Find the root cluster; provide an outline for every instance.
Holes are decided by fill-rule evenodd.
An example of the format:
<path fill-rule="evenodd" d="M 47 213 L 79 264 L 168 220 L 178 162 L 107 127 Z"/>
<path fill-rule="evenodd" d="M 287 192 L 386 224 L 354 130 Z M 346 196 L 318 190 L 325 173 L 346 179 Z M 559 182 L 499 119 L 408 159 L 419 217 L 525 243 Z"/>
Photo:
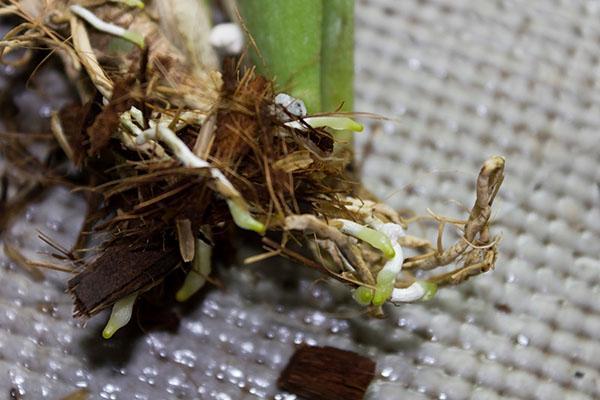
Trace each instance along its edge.
<path fill-rule="evenodd" d="M 237 60 L 226 60 L 220 72 L 212 61 L 202 63 L 191 57 L 184 40 L 173 40 L 182 33 L 167 29 L 157 18 L 156 10 L 125 9 L 114 2 L 90 2 L 90 9 L 100 20 L 109 21 L 143 37 L 143 46 L 94 29 L 64 1 L 9 1 L 0 6 L 0 14 L 15 14 L 21 21 L 0 43 L 3 58 L 19 47 L 27 52 L 20 62 L 28 63 L 29 54 L 42 47 L 59 56 L 80 100 L 52 116 L 52 133 L 66 160 L 79 168 L 76 185 L 89 198 L 89 212 L 77 246 L 68 253 L 77 273 L 69 282 L 69 289 L 75 300 L 75 315 L 88 317 L 133 293 L 142 293 L 161 283 L 168 274 L 197 257 L 198 241 L 206 246 L 229 241 L 236 227 L 259 233 L 268 252 L 248 261 L 279 255 L 320 271 L 356 290 L 355 298 L 378 314 L 384 301 L 410 301 L 425 297 L 431 286 L 453 285 L 495 267 L 498 239 L 490 233 L 491 206 L 503 180 L 504 158 L 494 157 L 485 162 L 477 179 L 476 200 L 466 222 L 433 215 L 440 227 L 437 243 L 405 234 L 411 223 L 367 192 L 350 171 L 351 154 L 336 148 L 334 124 L 316 127 L 307 116 L 295 114 L 275 101 L 274 85 Z M 460 227 L 463 236 L 451 247 L 443 248 L 441 235 L 448 224 Z M 456 270 L 416 280 L 414 270 L 430 270 L 454 263 L 461 264 Z M 423 254 L 404 259 L 402 247 L 413 247 Z M 15 141 L 3 139 L 5 153 L 15 146 Z M 400 277 L 400 268 L 409 273 Z"/>

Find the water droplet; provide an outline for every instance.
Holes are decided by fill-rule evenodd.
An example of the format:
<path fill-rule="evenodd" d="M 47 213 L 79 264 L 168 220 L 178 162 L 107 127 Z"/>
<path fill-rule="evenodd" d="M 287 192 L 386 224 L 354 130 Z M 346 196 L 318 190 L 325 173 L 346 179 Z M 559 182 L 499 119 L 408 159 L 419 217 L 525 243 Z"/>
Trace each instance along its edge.
<path fill-rule="evenodd" d="M 420 69 L 421 65 L 421 61 L 415 58 L 410 58 L 408 61 L 408 65 L 410 69 L 415 70 L 416 70 Z"/>
<path fill-rule="evenodd" d="M 522 334 L 518 334 L 516 339 L 518 344 L 522 345 L 523 346 L 528 346 L 529 342 L 529 338 L 526 336 Z"/>
<path fill-rule="evenodd" d="M 39 111 L 38 111 L 40 116 L 44 118 L 49 118 L 51 115 L 53 111 L 52 107 L 49 105 L 45 104 L 40 107 Z"/>
<path fill-rule="evenodd" d="M 434 365 L 436 361 L 434 357 L 430 356 L 424 356 L 422 360 L 423 363 L 427 365 Z"/>
<path fill-rule="evenodd" d="M 393 372 L 393 369 L 390 367 L 385 367 L 381 372 L 381 376 L 384 378 L 389 378 Z"/>
<path fill-rule="evenodd" d="M 488 111 L 488 110 L 487 106 L 481 104 L 479 105 L 478 105 L 476 110 L 478 115 L 483 117 L 483 116 L 487 115 Z"/>
<path fill-rule="evenodd" d="M 62 229 L 62 223 L 59 221 L 52 219 L 48 219 L 46 222 L 46 227 L 51 230 L 55 232 L 60 232 Z"/>

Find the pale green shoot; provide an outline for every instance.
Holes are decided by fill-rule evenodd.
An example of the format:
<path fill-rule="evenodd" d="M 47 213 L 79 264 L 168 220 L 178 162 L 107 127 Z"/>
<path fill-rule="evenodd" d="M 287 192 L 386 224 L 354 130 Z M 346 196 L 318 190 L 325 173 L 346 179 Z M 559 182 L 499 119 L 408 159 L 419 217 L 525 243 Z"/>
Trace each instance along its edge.
<path fill-rule="evenodd" d="M 362 132 L 364 128 L 363 125 L 348 117 L 336 116 L 315 116 L 313 117 L 307 117 L 302 119 L 302 121 L 291 121 L 284 124 L 287 126 L 296 129 L 305 130 L 307 129 L 306 124 L 313 128 L 330 128 L 336 130 L 359 132 Z"/>
<path fill-rule="evenodd" d="M 227 202 L 230 212 L 234 221 L 237 226 L 243 229 L 250 230 L 262 234 L 267 230 L 264 224 L 254 218 L 247 209 L 239 204 L 233 199 L 228 199 Z"/>
<path fill-rule="evenodd" d="M 369 244 L 383 253 L 386 258 L 390 259 L 395 256 L 395 251 L 392 243 L 388 236 L 383 233 L 346 219 L 336 219 L 335 222 L 341 223 L 340 231 L 346 234 L 357 238 Z"/>
<path fill-rule="evenodd" d="M 110 317 L 102 333 L 103 338 L 110 339 L 118 330 L 126 325 L 130 321 L 132 314 L 133 306 L 137 297 L 138 293 L 137 291 L 116 302 L 113 306 Z"/>
<path fill-rule="evenodd" d="M 183 302 L 187 300 L 199 290 L 203 287 L 207 279 L 211 272 L 211 262 L 212 246 L 199 239 L 196 239 L 195 248 L 196 246 L 194 258 L 192 261 L 192 268 L 188 273 L 182 286 L 176 294 L 176 301 Z"/>
<path fill-rule="evenodd" d="M 373 290 L 369 288 L 364 286 L 361 286 L 356 289 L 355 289 L 353 293 L 353 297 L 357 303 L 361 305 L 366 306 L 370 305 L 373 299 L 374 292 Z"/>
<path fill-rule="evenodd" d="M 115 3 L 120 3 L 125 5 L 129 7 L 136 7 L 134 8 L 144 9 L 145 5 L 143 1 L 139 0 L 110 0 Z"/>

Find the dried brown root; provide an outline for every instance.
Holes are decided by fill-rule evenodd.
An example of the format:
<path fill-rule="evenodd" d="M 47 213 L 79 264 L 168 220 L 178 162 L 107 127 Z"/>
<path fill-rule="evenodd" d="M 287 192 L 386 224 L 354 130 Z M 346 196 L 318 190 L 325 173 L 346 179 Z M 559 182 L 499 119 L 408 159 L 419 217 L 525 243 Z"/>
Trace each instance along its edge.
<path fill-rule="evenodd" d="M 477 180 L 477 199 L 466 222 L 433 214 L 433 219 L 438 221 L 438 237 L 434 244 L 425 239 L 413 236 L 405 235 L 400 227 L 405 221 L 392 209 L 373 200 L 364 200 L 349 196 L 343 198 L 344 207 L 360 224 L 352 223 L 356 230 L 364 224 L 364 233 L 368 231 L 369 225 L 389 235 L 397 231 L 395 239 L 399 245 L 424 251 L 425 253 L 405 259 L 403 267 L 409 272 L 419 270 L 431 270 L 461 260 L 462 266 L 450 272 L 431 276 L 413 290 L 407 288 L 415 282 L 414 277 L 407 281 L 398 276 L 395 280 L 385 270 L 396 271 L 393 260 L 386 260 L 380 251 L 375 250 L 371 241 L 366 238 L 356 240 L 356 236 L 343 231 L 335 220 L 328 216 L 329 223 L 314 215 L 294 215 L 286 217 L 283 229 L 290 231 L 302 231 L 314 255 L 329 271 L 343 271 L 341 280 L 358 289 L 358 301 L 367 304 L 380 305 L 389 295 L 390 288 L 384 289 L 391 283 L 397 288 L 404 288 L 404 298 L 411 299 L 432 296 L 437 286 L 456 285 L 474 276 L 488 271 L 494 267 L 497 256 L 498 237 L 490 237 L 489 228 L 492 205 L 503 179 L 504 161 L 503 157 L 493 157 L 484 163 Z M 444 249 L 442 237 L 446 225 L 461 225 L 464 232 L 464 236 L 448 249 Z"/>
<path fill-rule="evenodd" d="M 299 230 L 309 235 L 314 233 L 318 238 L 331 240 L 339 249 L 348 262 L 356 271 L 356 273 L 362 282 L 371 285 L 376 284 L 371 271 L 366 264 L 358 248 L 350 237 L 342 233 L 337 229 L 329 225 L 313 215 L 296 215 L 285 218 L 284 230 Z"/>
<path fill-rule="evenodd" d="M 486 161 L 481 169 L 477 182 L 477 197 L 468 219 L 463 228 L 464 236 L 446 250 L 442 248 L 441 239 L 445 223 L 455 224 L 457 222 L 438 216 L 433 217 L 439 221 L 438 239 L 435 250 L 426 254 L 408 258 L 404 264 L 404 269 L 412 269 L 429 270 L 452 263 L 461 257 L 464 257 L 463 267 L 449 273 L 430 278 L 441 284 L 457 284 L 479 272 L 486 272 L 494 266 L 499 238 L 489 236 L 489 226 L 492 207 L 493 202 L 503 180 L 504 158 L 497 156 Z"/>

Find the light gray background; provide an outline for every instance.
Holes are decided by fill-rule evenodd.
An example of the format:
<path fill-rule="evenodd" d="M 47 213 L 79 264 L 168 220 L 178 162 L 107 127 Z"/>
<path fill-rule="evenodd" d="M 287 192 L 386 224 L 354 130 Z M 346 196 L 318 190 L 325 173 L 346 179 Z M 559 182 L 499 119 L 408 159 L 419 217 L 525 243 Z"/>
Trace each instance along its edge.
<path fill-rule="evenodd" d="M 49 281 L 37 284 L 2 255 L 0 269 L 0 398 L 15 387 L 26 399 L 57 398 L 79 387 L 89 387 L 95 398 L 128 399 L 194 398 L 211 399 L 295 398 L 277 391 L 274 382 L 298 343 L 327 345 L 356 350 L 378 360 L 377 377 L 369 392 L 370 399 L 600 399 L 600 93 L 600 2 L 588 0 L 376 0 L 357 2 L 357 109 L 396 118 L 397 122 L 370 121 L 367 133 L 357 137 L 359 156 L 370 134 L 375 134 L 374 151 L 364 163 L 364 179 L 367 186 L 394 206 L 424 213 L 427 208 L 459 217 L 474 199 L 474 180 L 484 158 L 498 153 L 507 157 L 506 180 L 496 205 L 494 230 L 503 236 L 497 270 L 455 289 L 442 290 L 433 302 L 390 308 L 385 321 L 366 320 L 341 289 L 318 281 L 295 266 L 277 262 L 269 266 L 241 266 L 222 273 L 226 290 L 212 290 L 185 313 L 178 334 L 155 332 L 103 341 L 98 332 L 106 317 L 101 315 L 82 330 L 71 318 L 71 301 L 63 292 L 64 276 L 49 274 Z M 84 203 L 64 189 L 55 189 L 27 209 L 5 239 L 19 244 L 32 257 L 45 248 L 35 237 L 39 228 L 67 245 L 82 218 Z M 44 114 L 62 102 L 37 93 L 35 86 L 19 94 L 22 109 Z M 39 77 L 58 85 L 57 77 L 45 70 Z M 415 226 L 415 235 L 432 232 Z"/>

